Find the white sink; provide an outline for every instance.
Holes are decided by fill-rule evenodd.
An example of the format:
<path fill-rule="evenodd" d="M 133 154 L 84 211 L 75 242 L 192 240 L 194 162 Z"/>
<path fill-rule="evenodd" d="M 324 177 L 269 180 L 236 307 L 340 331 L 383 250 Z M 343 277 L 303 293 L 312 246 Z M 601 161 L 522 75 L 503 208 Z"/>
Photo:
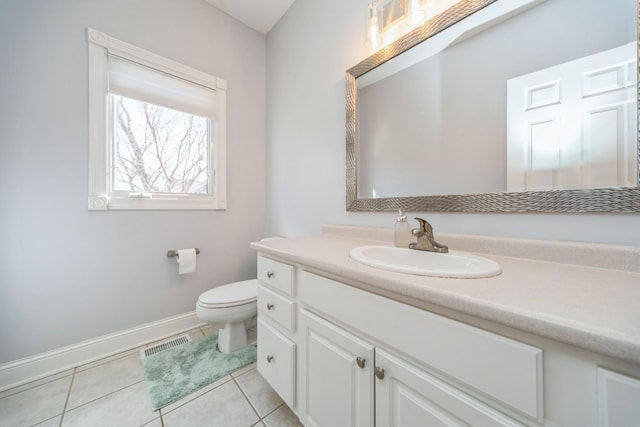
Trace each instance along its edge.
<path fill-rule="evenodd" d="M 452 251 L 448 253 L 438 253 L 380 245 L 356 247 L 349 252 L 351 258 L 365 265 L 385 270 L 418 275 L 453 278 L 481 278 L 494 276 L 501 273 L 501 269 L 498 263 L 482 257 L 464 252 Z"/>

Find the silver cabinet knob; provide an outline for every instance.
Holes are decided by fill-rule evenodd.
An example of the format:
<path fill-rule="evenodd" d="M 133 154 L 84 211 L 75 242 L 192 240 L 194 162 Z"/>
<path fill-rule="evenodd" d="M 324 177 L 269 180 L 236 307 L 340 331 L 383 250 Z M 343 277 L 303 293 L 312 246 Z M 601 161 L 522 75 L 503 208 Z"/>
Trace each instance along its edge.
<path fill-rule="evenodd" d="M 381 380 L 384 379 L 384 369 L 379 367 L 375 367 L 375 368 L 374 372 L 376 377 Z"/>
<path fill-rule="evenodd" d="M 357 366 L 360 368 L 364 368 L 365 366 L 365 359 L 361 357 L 357 357 L 356 360 Z"/>
<path fill-rule="evenodd" d="M 270 310 L 274 309 L 274 304 L 270 303 L 269 303 L 266 305 L 267 309 L 267 310 L 272 311 Z"/>
<path fill-rule="evenodd" d="M 266 358 L 268 363 L 271 363 L 274 359 L 275 358 L 271 355 L 267 355 L 267 357 Z"/>
<path fill-rule="evenodd" d="M 275 273 L 272 271 L 268 271 L 267 273 L 267 277 L 270 278 L 271 278 L 275 276 Z"/>

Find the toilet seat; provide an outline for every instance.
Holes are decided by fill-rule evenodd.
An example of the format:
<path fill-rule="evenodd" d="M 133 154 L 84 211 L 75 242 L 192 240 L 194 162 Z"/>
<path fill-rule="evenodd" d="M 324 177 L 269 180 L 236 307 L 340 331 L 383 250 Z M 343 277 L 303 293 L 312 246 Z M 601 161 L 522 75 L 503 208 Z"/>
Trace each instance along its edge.
<path fill-rule="evenodd" d="M 257 302 L 257 290 L 258 280 L 252 279 L 217 287 L 203 293 L 198 297 L 198 305 L 203 308 L 209 308 L 214 309 L 240 306 Z"/>

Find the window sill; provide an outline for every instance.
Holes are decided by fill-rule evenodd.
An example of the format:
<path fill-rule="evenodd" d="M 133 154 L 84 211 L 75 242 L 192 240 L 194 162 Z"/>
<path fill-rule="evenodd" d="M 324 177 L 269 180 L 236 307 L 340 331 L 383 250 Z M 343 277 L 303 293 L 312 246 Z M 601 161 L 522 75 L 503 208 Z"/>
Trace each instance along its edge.
<path fill-rule="evenodd" d="M 88 209 L 91 210 L 194 210 L 226 210 L 227 206 L 226 200 L 219 200 L 214 197 L 200 196 L 183 196 L 179 195 L 174 197 L 165 197 L 145 198 L 143 199 L 124 197 L 90 196 L 88 202 Z"/>

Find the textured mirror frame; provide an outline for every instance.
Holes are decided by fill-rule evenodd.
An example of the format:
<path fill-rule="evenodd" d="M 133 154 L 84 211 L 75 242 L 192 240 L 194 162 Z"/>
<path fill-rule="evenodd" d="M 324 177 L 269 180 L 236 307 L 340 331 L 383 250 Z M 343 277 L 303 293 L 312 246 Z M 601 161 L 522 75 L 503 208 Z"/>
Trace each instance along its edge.
<path fill-rule="evenodd" d="M 402 197 L 392 197 L 369 199 L 358 199 L 357 191 L 357 78 L 492 3 L 498 0 L 462 0 L 451 8 L 422 25 L 348 70 L 345 77 L 346 85 L 346 211 L 363 212 L 374 212 L 395 211 L 400 209 L 411 212 L 563 212 L 571 213 L 590 212 L 640 212 L 640 187 L 618 187 L 612 188 L 514 192 L 454 195 Z M 640 139 L 638 139 L 638 160 L 640 163 Z M 640 34 L 640 13 L 638 19 Z"/>

